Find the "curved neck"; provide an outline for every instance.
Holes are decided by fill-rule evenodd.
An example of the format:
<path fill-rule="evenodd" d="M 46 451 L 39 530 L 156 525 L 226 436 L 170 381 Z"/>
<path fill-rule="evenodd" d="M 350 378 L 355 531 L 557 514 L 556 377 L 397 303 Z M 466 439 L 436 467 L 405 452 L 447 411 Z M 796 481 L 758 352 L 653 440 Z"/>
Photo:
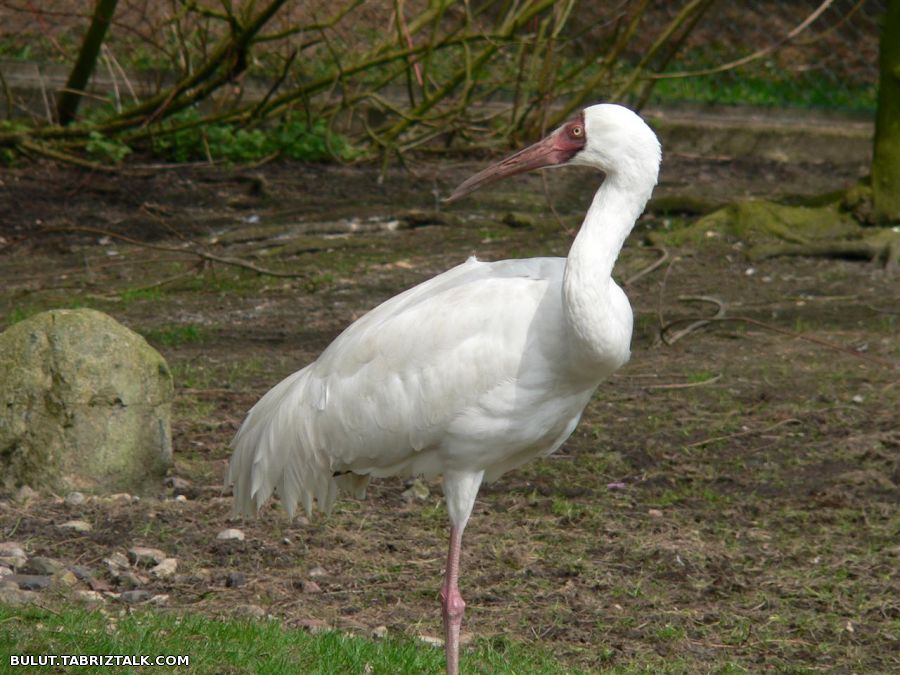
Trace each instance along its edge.
<path fill-rule="evenodd" d="M 621 293 L 612 280 L 612 270 L 621 249 L 650 196 L 655 181 L 630 180 L 620 175 L 608 175 L 596 193 L 580 230 L 569 252 L 563 284 L 563 302 L 570 327 L 577 344 L 595 359 L 615 358 L 623 340 L 626 360 L 631 331 L 631 314 L 629 309 L 626 313 L 613 296 Z"/>

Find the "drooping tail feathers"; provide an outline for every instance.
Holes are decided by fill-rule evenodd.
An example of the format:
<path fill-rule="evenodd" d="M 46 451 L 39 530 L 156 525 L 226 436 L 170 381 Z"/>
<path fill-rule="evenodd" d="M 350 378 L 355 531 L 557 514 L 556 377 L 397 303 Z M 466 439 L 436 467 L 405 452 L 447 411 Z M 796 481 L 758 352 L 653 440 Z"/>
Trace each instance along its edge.
<path fill-rule="evenodd" d="M 313 418 L 316 412 L 307 395 L 308 367 L 289 376 L 269 391 L 252 408 L 232 442 L 233 451 L 226 478 L 226 485 L 233 485 L 233 510 L 234 514 L 255 515 L 273 493 L 279 496 L 290 517 L 294 516 L 298 502 L 302 504 L 308 516 L 312 513 L 314 498 L 323 511 L 329 512 L 337 496 L 337 489 L 330 460 L 321 440 L 315 438 Z"/>

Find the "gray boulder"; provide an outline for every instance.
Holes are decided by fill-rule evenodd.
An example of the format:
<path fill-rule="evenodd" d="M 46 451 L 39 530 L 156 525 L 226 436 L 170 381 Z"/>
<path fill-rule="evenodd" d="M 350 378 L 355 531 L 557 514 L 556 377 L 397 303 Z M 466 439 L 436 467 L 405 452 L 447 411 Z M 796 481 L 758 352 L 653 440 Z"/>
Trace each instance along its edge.
<path fill-rule="evenodd" d="M 102 312 L 86 309 L 48 311 L 16 324 L 0 335 L 0 488 L 11 490 L 24 483 L 40 490 L 64 494 L 73 490 L 93 492 L 135 491 L 161 477 L 172 462 L 170 419 L 174 392 L 172 375 L 163 357 L 140 336 Z"/>

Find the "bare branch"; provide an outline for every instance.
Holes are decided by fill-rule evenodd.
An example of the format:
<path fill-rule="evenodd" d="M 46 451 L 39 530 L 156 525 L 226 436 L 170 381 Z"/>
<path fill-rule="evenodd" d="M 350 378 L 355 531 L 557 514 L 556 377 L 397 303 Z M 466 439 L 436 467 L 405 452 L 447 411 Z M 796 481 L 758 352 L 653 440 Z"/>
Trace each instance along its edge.
<path fill-rule="evenodd" d="M 701 76 L 719 73 L 734 69 L 765 57 L 791 40 L 809 27 L 829 6 L 833 4 L 834 0 L 825 0 L 817 8 L 783 38 L 770 45 L 739 59 L 715 67 L 690 71 L 684 71 L 669 73 L 658 73 L 646 76 L 647 79 L 658 80 Z"/>

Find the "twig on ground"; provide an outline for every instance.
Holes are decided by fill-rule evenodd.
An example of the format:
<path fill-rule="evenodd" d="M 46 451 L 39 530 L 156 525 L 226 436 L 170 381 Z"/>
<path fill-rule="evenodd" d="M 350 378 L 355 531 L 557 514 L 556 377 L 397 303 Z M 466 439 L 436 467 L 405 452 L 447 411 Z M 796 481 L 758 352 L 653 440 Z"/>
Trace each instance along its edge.
<path fill-rule="evenodd" d="M 663 314 L 663 302 L 667 281 L 674 265 L 679 258 L 675 257 L 670 259 L 662 280 L 661 280 L 657 298 L 657 317 L 659 330 L 654 345 L 662 341 L 663 334 L 666 323 Z"/>
<path fill-rule="evenodd" d="M 763 429 L 758 430 L 754 429 L 749 429 L 739 432 L 709 438 L 685 445 L 686 448 L 700 447 L 715 442 L 755 434 L 764 434 L 786 424 L 801 423 L 801 420 L 794 418 L 787 418 L 778 422 Z"/>
<path fill-rule="evenodd" d="M 900 310 L 895 309 L 891 309 L 879 308 L 870 304 L 866 304 L 865 307 L 875 312 L 880 314 L 893 315 L 900 315 Z"/>
<path fill-rule="evenodd" d="M 647 247 L 646 250 L 653 250 L 657 251 L 661 254 L 654 262 L 649 265 L 625 280 L 624 285 L 627 287 L 632 285 L 642 278 L 653 272 L 668 260 L 670 255 L 667 249 L 663 247 Z"/>
<path fill-rule="evenodd" d="M 717 310 L 716 314 L 708 319 L 703 319 L 694 321 L 684 328 L 670 337 L 667 337 L 667 331 L 675 324 L 679 322 L 679 319 L 667 325 L 663 325 L 660 330 L 660 338 L 665 344 L 670 346 L 679 340 L 696 330 L 708 324 L 710 320 L 718 319 L 723 317 L 725 313 L 725 306 L 723 302 L 711 296 L 681 296 L 677 299 L 684 301 L 706 302 L 717 306 Z"/>
<path fill-rule="evenodd" d="M 113 238 L 136 246 L 153 250 L 192 255 L 203 260 L 246 269 L 262 275 L 284 278 L 307 278 L 308 274 L 304 272 L 300 273 L 282 272 L 263 268 L 243 260 L 235 258 L 218 256 L 203 250 L 182 248 L 144 242 L 110 231 L 98 228 L 71 225 L 62 227 L 45 227 L 41 230 L 48 232 L 80 232 Z"/>
<path fill-rule="evenodd" d="M 833 350 L 841 352 L 886 368 L 897 369 L 897 364 L 818 338 L 805 335 L 745 316 L 737 316 L 731 317 L 719 315 L 694 322 L 688 328 L 692 331 L 706 324 L 721 322 L 743 322 L 791 337 L 816 344 Z M 694 321 L 691 319 L 677 319 L 667 324 L 661 329 L 661 336 L 675 325 L 689 321 Z M 687 330 L 676 333 L 677 339 L 684 337 L 683 333 Z M 668 344 L 672 342 L 663 338 L 664 343 Z"/>
<path fill-rule="evenodd" d="M 163 286 L 196 274 L 196 270 L 189 270 L 147 285 L 128 288 L 132 292 L 149 290 Z M 106 301 L 117 301 L 121 299 L 118 293 L 109 295 L 97 294 L 89 294 L 88 297 Z M 201 262 L 200 265 L 205 264 Z"/>
<path fill-rule="evenodd" d="M 676 383 L 652 385 L 647 385 L 642 388 L 646 389 L 684 389 L 708 385 L 717 382 L 722 378 L 722 374 L 720 373 L 703 381 L 683 383 Z"/>

